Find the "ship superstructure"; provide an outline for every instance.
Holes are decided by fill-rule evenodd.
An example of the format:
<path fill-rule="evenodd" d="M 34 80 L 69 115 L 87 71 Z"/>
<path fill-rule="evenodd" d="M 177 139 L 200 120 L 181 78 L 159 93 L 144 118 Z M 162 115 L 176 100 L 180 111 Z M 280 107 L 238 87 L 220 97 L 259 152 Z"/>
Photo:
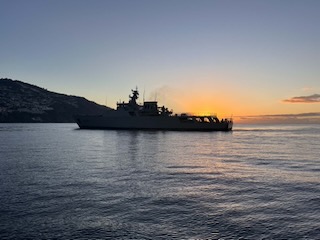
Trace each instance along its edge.
<path fill-rule="evenodd" d="M 76 121 L 80 128 L 85 129 L 121 129 L 144 130 L 170 130 L 193 131 L 228 131 L 232 130 L 233 123 L 232 119 L 219 119 L 214 115 L 204 115 L 174 114 L 170 111 L 165 106 L 159 107 L 157 101 L 145 101 L 142 105 L 137 103 L 137 99 L 139 98 L 139 93 L 137 89 L 134 89 L 129 97 L 129 102 L 118 102 L 116 110 L 110 110 L 101 115 L 79 115 L 75 117 Z"/>

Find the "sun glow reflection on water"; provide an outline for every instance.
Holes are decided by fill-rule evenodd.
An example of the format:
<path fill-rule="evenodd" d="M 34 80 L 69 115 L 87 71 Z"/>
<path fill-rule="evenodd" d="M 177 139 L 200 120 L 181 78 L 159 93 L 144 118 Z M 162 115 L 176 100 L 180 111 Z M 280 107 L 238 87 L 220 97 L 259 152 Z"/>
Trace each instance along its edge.
<path fill-rule="evenodd" d="M 303 238 L 315 239 L 320 228 L 319 189 L 319 126 L 254 126 L 250 125 L 236 126 L 233 132 L 199 133 L 152 131 L 104 131 L 76 130 L 75 125 L 65 124 L 16 124 L 11 125 L 0 125 L 1 138 L 0 143 L 1 164 L 0 185 L 1 215 L 0 238 L 49 238 L 56 237 L 68 239 L 74 238 L 153 239 L 205 239 L 234 238 L 299 239 Z"/>

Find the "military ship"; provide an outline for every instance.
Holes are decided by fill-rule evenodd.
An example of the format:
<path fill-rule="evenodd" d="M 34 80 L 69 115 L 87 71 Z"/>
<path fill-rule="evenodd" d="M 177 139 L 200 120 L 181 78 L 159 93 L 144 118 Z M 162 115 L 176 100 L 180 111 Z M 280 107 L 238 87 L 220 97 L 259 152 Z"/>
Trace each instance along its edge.
<path fill-rule="evenodd" d="M 165 107 L 158 107 L 157 101 L 146 101 L 142 104 L 138 104 L 137 101 L 139 94 L 138 89 L 132 90 L 132 94 L 129 97 L 129 102 L 118 102 L 116 109 L 107 110 L 103 115 L 78 115 L 74 117 L 80 129 L 116 129 L 139 130 L 160 130 L 193 131 L 228 131 L 232 130 L 233 122 L 231 118 L 220 119 L 214 115 L 192 115 L 184 113 L 180 114 L 174 114 Z"/>

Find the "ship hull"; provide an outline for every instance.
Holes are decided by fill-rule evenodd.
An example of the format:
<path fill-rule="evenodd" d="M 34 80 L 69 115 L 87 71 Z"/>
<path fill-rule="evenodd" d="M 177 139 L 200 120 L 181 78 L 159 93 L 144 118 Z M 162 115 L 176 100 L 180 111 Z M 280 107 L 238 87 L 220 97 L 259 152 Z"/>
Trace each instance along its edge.
<path fill-rule="evenodd" d="M 108 116 L 100 115 L 98 116 L 76 116 L 75 118 L 78 125 L 81 129 L 115 129 L 138 130 L 162 130 L 185 131 L 228 131 L 232 130 L 233 123 L 229 121 L 221 122 L 206 122 L 188 121 L 184 121 L 177 116 Z"/>

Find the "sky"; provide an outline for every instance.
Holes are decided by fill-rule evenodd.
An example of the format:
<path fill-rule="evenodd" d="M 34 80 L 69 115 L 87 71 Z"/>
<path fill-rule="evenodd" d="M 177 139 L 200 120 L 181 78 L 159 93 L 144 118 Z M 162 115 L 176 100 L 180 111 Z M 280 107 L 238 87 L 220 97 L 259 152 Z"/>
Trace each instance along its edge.
<path fill-rule="evenodd" d="M 51 91 L 84 97 L 100 104 L 116 107 L 116 101 L 127 101 L 132 89 L 138 88 L 140 92 L 140 100 L 155 100 L 177 113 L 214 114 L 224 117 L 232 116 L 240 122 L 246 122 L 284 120 L 293 122 L 302 120 L 320 122 L 320 1 L 316 0 L 220 0 L 89 0 L 0 0 L 0 77 L 19 80 L 45 88 Z"/>

